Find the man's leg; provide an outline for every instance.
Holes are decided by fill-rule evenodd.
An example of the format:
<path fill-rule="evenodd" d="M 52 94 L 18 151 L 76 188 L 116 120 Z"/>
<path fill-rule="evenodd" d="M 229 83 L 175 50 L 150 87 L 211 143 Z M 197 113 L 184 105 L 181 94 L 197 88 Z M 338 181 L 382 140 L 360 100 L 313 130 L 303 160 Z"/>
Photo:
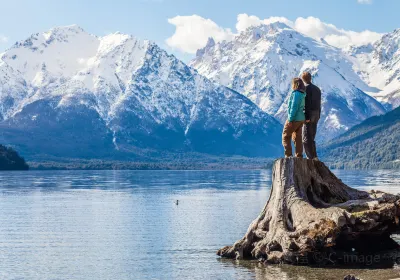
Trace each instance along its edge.
<path fill-rule="evenodd" d="M 285 122 L 287 123 L 285 123 L 282 135 L 282 143 L 284 148 L 285 154 L 285 156 L 289 157 L 292 156 L 291 136 L 293 131 L 293 123 L 291 127 L 288 126 L 288 121 Z"/>
<path fill-rule="evenodd" d="M 293 140 L 295 147 L 296 153 L 296 157 L 301 158 L 303 158 L 303 146 L 302 139 L 303 123 L 305 122 L 294 122 L 294 131 L 292 135 Z"/>
<path fill-rule="evenodd" d="M 313 143 L 312 132 L 312 127 L 311 123 L 305 123 L 303 127 L 303 139 L 302 139 L 304 147 L 305 152 L 308 159 L 313 159 L 314 157 L 314 148 L 312 144 Z"/>
<path fill-rule="evenodd" d="M 312 137 L 313 151 L 313 155 L 314 157 L 312 158 L 316 158 L 318 157 L 317 155 L 316 144 L 315 140 L 317 132 L 317 128 L 318 122 L 313 122 L 312 125 L 313 129 L 312 127 Z"/>

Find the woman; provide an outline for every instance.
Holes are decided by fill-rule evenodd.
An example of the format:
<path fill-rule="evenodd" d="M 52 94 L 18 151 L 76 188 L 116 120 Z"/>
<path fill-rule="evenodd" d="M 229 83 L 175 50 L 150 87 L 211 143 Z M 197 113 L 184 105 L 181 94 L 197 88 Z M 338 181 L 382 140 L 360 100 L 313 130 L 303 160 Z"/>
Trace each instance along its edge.
<path fill-rule="evenodd" d="M 289 100 L 288 107 L 288 119 L 284 126 L 282 137 L 282 141 L 285 152 L 285 157 L 292 157 L 292 152 L 291 139 L 292 137 L 295 147 L 296 153 L 296 157 L 301 158 L 303 157 L 302 130 L 305 119 L 305 115 L 304 111 L 305 105 L 305 86 L 303 82 L 300 78 L 294 78 L 292 81 L 292 92 Z"/>

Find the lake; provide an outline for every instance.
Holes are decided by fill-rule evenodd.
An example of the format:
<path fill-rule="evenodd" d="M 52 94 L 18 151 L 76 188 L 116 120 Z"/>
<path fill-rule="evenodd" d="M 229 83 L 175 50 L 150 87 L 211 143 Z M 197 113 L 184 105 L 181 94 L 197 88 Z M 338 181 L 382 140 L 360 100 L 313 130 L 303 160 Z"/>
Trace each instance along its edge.
<path fill-rule="evenodd" d="M 214 252 L 221 247 L 232 244 L 243 236 L 252 220 L 257 217 L 269 196 L 271 181 L 271 170 L 256 170 L 252 171 L 50 171 L 0 172 L 0 279 L 199 279 L 294 279 L 298 280 L 321 279 L 341 279 L 351 272 L 364 279 L 382 280 L 400 278 L 400 268 L 384 269 L 330 269 L 284 266 L 264 266 L 254 262 L 223 260 L 218 258 Z M 363 189 L 378 189 L 393 193 L 400 193 L 400 171 L 385 170 L 381 171 L 334 171 L 348 185 Z"/>

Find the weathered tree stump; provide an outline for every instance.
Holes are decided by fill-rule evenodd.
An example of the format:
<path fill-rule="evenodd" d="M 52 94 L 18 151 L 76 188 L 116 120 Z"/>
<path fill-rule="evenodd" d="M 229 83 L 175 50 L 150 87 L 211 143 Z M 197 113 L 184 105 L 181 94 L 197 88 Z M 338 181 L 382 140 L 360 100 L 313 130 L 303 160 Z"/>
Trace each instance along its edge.
<path fill-rule="evenodd" d="M 348 187 L 329 170 L 322 162 L 304 159 L 293 158 L 277 159 L 273 168 L 273 180 L 271 192 L 269 199 L 261 213 L 250 225 L 244 237 L 233 245 L 222 248 L 216 253 L 221 257 L 241 259 L 258 259 L 270 263 L 298 263 L 299 257 L 312 253 L 321 252 L 360 251 L 373 248 L 372 243 L 376 244 L 378 249 L 387 250 L 393 249 L 398 245 L 389 236 L 399 231 L 400 197 L 378 191 L 365 192 Z"/>

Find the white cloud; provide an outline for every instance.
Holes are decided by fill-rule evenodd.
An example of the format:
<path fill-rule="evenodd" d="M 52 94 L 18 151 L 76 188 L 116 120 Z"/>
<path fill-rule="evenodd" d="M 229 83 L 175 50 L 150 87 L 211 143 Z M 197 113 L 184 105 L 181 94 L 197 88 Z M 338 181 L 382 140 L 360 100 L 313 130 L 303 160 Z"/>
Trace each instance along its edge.
<path fill-rule="evenodd" d="M 330 34 L 324 37 L 327 43 L 340 48 L 344 48 L 350 45 L 360 46 L 363 45 L 369 44 L 374 42 L 382 37 L 382 34 L 381 34 L 367 30 L 361 32 L 347 31 L 342 35 L 340 35 Z"/>
<path fill-rule="evenodd" d="M 357 0 L 358 3 L 363 4 L 372 4 L 372 0 Z"/>
<path fill-rule="evenodd" d="M 9 38 L 1 34 L 0 35 L 0 43 L 7 43 L 9 40 Z"/>
<path fill-rule="evenodd" d="M 255 16 L 250 16 L 246 14 L 239 14 L 237 17 L 237 21 L 236 28 L 238 32 L 241 32 L 252 26 L 257 26 L 262 24 L 262 20 Z"/>
<path fill-rule="evenodd" d="M 304 18 L 300 17 L 293 21 L 283 17 L 272 17 L 265 19 L 261 19 L 253 15 L 239 14 L 237 18 L 236 29 L 238 33 L 245 31 L 248 27 L 277 22 L 281 22 L 308 36 L 318 40 L 322 38 L 328 43 L 336 47 L 343 48 L 352 45 L 358 46 L 374 42 L 383 35 L 378 33 L 367 30 L 360 32 L 351 31 L 337 28 L 335 25 L 322 22 L 320 19 L 313 17 Z M 197 15 L 191 16 L 178 16 L 168 20 L 168 22 L 176 26 L 176 30 L 172 37 L 168 38 L 166 42 L 169 46 L 184 52 L 194 54 L 196 50 L 205 46 L 209 37 L 213 37 L 216 42 L 224 40 L 230 40 L 236 35 L 229 29 L 220 27 L 216 23 L 209 19 L 205 19 Z"/>
<path fill-rule="evenodd" d="M 262 24 L 269 24 L 277 22 L 281 22 L 286 24 L 289 26 L 293 27 L 293 22 L 283 17 L 271 17 L 267 19 L 262 20 L 256 16 L 252 15 L 243 14 L 239 14 L 237 17 L 237 21 L 236 28 L 238 32 L 240 32 L 244 31 L 249 27 L 254 26 L 258 26 Z"/>
<path fill-rule="evenodd" d="M 211 36 L 216 41 L 229 40 L 233 38 L 233 34 L 231 30 L 227 28 L 220 27 L 214 22 L 212 20 L 203 18 L 197 15 L 190 16 L 178 16 L 167 20 L 170 24 L 175 25 L 176 29 L 172 37 L 168 38 L 166 42 L 170 47 L 178 49 L 184 52 L 193 54 L 199 49 L 205 46 L 208 40 Z"/>
<path fill-rule="evenodd" d="M 381 34 L 367 30 L 360 32 L 351 31 L 337 28 L 335 25 L 322 22 L 320 19 L 313 17 L 303 18 L 299 17 L 301 18 L 296 19 L 294 27 L 296 30 L 302 33 L 315 39 L 323 38 L 326 42 L 333 46 L 337 47 L 342 48 L 346 47 L 350 45 L 354 45 L 358 46 L 366 44 L 371 43 L 381 38 L 382 34 Z"/>
<path fill-rule="evenodd" d="M 323 38 L 329 35 L 338 35 L 342 34 L 340 32 L 334 25 L 325 23 L 320 20 L 320 19 L 312 17 L 304 18 L 300 17 L 296 19 L 295 24 L 295 28 L 296 30 L 313 38 Z"/>

